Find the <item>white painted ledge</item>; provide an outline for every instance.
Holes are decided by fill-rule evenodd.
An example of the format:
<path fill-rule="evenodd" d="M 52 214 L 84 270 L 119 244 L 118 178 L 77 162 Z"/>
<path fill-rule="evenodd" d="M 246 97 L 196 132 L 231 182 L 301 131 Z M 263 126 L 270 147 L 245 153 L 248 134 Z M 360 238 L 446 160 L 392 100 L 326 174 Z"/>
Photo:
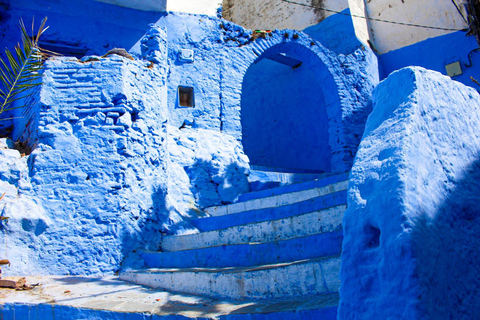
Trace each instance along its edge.
<path fill-rule="evenodd" d="M 277 220 L 261 222 L 233 227 L 222 230 L 216 230 L 202 233 L 176 236 L 164 236 L 161 246 L 163 251 L 171 252 L 226 245 L 236 245 L 252 243 L 262 243 L 292 239 L 335 230 L 341 226 L 343 214 L 346 209 L 345 205 L 338 206 L 297 216 Z"/>
<path fill-rule="evenodd" d="M 205 211 L 209 216 L 220 216 L 242 212 L 276 207 L 281 206 L 289 205 L 319 197 L 332 193 L 347 190 L 348 186 L 348 181 L 343 181 L 322 187 L 310 189 L 294 192 L 268 197 L 241 202 L 228 205 L 206 208 Z"/>

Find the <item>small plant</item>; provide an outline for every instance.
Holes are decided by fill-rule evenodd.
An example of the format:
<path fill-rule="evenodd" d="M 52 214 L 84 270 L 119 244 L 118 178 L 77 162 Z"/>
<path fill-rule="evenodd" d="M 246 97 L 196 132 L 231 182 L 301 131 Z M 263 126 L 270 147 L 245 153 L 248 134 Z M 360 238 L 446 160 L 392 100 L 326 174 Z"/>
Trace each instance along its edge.
<path fill-rule="evenodd" d="M 26 104 L 14 106 L 14 102 L 27 98 L 33 94 L 32 89 L 41 85 L 43 62 L 54 54 L 54 53 L 41 49 L 38 45 L 39 37 L 49 28 L 45 26 L 47 18 L 44 18 L 41 23 L 36 33 L 34 33 L 34 21 L 32 21 L 32 38 L 28 34 L 22 19 L 19 23 L 20 24 L 22 44 L 17 44 L 13 53 L 6 49 L 5 50 L 6 61 L 0 58 L 0 116 L 3 112 L 28 106 Z"/>

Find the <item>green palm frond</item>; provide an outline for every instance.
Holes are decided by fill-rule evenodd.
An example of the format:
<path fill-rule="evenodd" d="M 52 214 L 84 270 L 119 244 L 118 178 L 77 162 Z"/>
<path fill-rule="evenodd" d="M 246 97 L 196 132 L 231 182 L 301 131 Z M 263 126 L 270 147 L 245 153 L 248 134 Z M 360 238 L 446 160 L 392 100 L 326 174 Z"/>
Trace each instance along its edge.
<path fill-rule="evenodd" d="M 44 18 L 41 23 L 36 33 L 34 33 L 34 22 L 32 22 L 32 37 L 29 37 L 28 33 L 22 20 L 20 20 L 21 37 L 22 43 L 16 45 L 13 53 L 5 49 L 6 60 L 0 58 L 0 113 L 18 108 L 26 107 L 23 105 L 18 105 L 14 107 L 14 102 L 28 98 L 32 93 L 32 89 L 41 85 L 43 62 L 53 54 L 41 49 L 38 45 L 39 37 L 49 28 L 45 26 L 47 18 Z"/>

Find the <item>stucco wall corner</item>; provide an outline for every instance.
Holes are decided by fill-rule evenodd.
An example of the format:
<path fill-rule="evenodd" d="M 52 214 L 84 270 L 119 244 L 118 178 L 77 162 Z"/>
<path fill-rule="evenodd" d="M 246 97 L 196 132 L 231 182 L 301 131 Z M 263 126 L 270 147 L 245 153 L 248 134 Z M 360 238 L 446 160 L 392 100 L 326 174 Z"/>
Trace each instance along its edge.
<path fill-rule="evenodd" d="M 350 176 L 348 206 L 343 219 L 344 237 L 342 258 L 339 318 L 373 319 L 379 318 L 437 319 L 473 317 L 479 301 L 471 295 L 479 286 L 475 268 L 463 267 L 479 265 L 480 256 L 471 249 L 478 246 L 478 214 L 473 203 L 478 201 L 478 165 L 480 149 L 479 124 L 479 107 L 480 97 L 476 91 L 435 72 L 419 68 L 406 68 L 392 74 L 375 89 L 373 95 L 373 111 L 370 116 Z M 395 304 L 390 302 L 395 296 Z"/>

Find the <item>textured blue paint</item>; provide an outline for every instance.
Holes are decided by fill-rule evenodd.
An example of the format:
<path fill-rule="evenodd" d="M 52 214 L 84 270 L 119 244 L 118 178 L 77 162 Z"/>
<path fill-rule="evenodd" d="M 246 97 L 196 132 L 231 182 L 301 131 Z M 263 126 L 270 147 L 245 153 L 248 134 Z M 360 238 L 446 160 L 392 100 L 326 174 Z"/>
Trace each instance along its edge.
<path fill-rule="evenodd" d="M 463 71 L 463 75 L 453 77 L 453 79 L 478 90 L 480 87 L 469 78 L 472 77 L 478 80 L 480 73 L 480 52 L 476 51 L 471 54 L 471 66 L 467 55 L 473 50 L 478 48 L 478 44 L 474 36 L 466 36 L 466 32 L 459 31 L 453 33 L 425 40 L 421 42 L 386 53 L 379 56 L 379 62 L 383 69 L 383 78 L 387 76 L 392 72 L 408 66 L 418 66 L 439 72 L 446 75 L 445 65 L 458 61 L 460 61 L 461 67 Z"/>
<path fill-rule="evenodd" d="M 305 51 L 295 55 L 291 54 L 289 48 L 285 48 L 284 53 L 302 62 L 301 66 L 294 69 L 290 67 L 268 59 L 269 55 L 268 51 L 261 56 L 248 70 L 244 78 L 242 89 L 241 115 L 242 119 L 242 142 L 246 153 L 249 157 L 251 164 L 265 166 L 284 168 L 317 170 L 319 172 L 330 172 L 332 152 L 329 143 L 329 119 L 327 114 L 324 93 L 334 90 L 334 83 L 321 81 L 321 76 L 325 68 L 320 60 L 310 51 Z"/>
<path fill-rule="evenodd" d="M 181 268 L 202 267 L 211 268 L 255 266 L 323 257 L 339 255 L 341 252 L 342 230 L 337 230 L 332 232 L 318 234 L 310 236 L 261 244 L 233 245 L 229 246 L 213 247 L 173 252 L 149 253 L 142 254 L 142 256 L 147 266 L 151 268 Z M 241 226 L 238 231 L 241 232 Z"/>
<path fill-rule="evenodd" d="M 234 226 L 257 222 L 280 219 L 300 214 L 328 208 L 346 203 L 346 191 L 342 191 L 334 193 L 289 205 L 279 207 L 255 210 L 215 217 L 193 219 L 192 222 L 197 228 L 203 232 L 222 229 Z"/>
<path fill-rule="evenodd" d="M 138 247 L 148 247 L 157 242 L 161 232 L 193 229 L 187 222 L 189 218 L 198 216 L 199 207 L 231 201 L 240 193 L 248 191 L 246 158 L 242 153 L 240 143 L 233 138 L 211 130 L 186 128 L 181 130 L 167 125 L 168 117 L 164 68 L 148 69 L 148 62 L 113 57 L 85 64 L 67 58 L 50 61 L 47 65 L 44 83 L 37 108 L 39 119 L 35 137 L 25 140 L 28 145 L 39 145 L 28 158 L 20 158 L 20 154 L 2 158 L 2 177 L 12 176 L 10 170 L 18 173 L 1 184 L 7 191 L 3 213 L 12 219 L 1 231 L 9 238 L 7 247 L 2 247 L 2 256 L 9 258 L 16 266 L 13 274 L 26 272 L 68 274 L 86 274 L 112 272 L 119 269 L 120 263 Z M 127 263 L 138 263 L 139 259 L 133 256 Z M 26 254 L 31 257 L 26 264 Z M 176 178 L 168 181 L 168 175 Z"/>
<path fill-rule="evenodd" d="M 220 112 L 220 94 L 221 70 L 222 59 L 219 59 L 219 55 L 224 49 L 220 27 L 220 20 L 204 16 L 192 15 L 169 14 L 167 18 L 159 21 L 155 24 L 167 30 L 169 79 L 167 86 L 168 109 L 171 115 L 170 124 L 177 127 L 185 126 L 195 128 L 201 128 L 219 130 L 221 126 Z M 189 86 L 194 88 L 195 104 L 194 108 L 179 107 L 177 91 L 178 86 Z M 179 60 L 179 54 L 182 49 L 194 50 L 194 64 Z"/>
<path fill-rule="evenodd" d="M 480 301 L 478 297 L 479 279 L 476 267 L 480 262 L 480 256 L 476 249 L 480 245 L 478 209 L 478 165 L 480 150 L 480 107 L 480 95 L 474 90 L 437 73 L 420 68 L 406 68 L 392 74 L 375 89 L 373 96 L 374 109 L 368 120 L 365 132 L 350 177 L 348 207 L 343 219 L 344 235 L 341 275 L 342 284 L 339 317 L 345 319 L 468 319 L 477 318 Z"/>
<path fill-rule="evenodd" d="M 330 50 L 331 50 L 339 54 L 343 54 L 347 55 L 353 53 L 360 47 L 364 45 L 358 39 L 355 34 L 353 22 L 350 16 L 350 9 L 346 9 L 340 13 L 342 14 L 335 14 L 331 15 L 318 24 L 308 27 L 302 31 L 321 43 Z"/>
<path fill-rule="evenodd" d="M 38 305 L 16 304 L 5 304 L 0 306 L 1 314 L 3 320 L 47 320 L 64 319 L 87 320 L 175 320 L 192 319 L 192 318 L 179 315 L 155 315 L 144 313 L 123 313 L 99 310 L 75 308 L 66 306 L 43 304 Z M 327 307 L 322 309 L 310 310 L 302 310 L 287 312 L 277 312 L 261 314 L 237 314 L 218 316 L 218 319 L 225 320 L 314 320 L 318 319 L 327 320 L 332 320 L 336 319 L 337 311 L 337 307 Z M 199 320 L 206 320 L 211 318 L 196 317 Z"/>
<path fill-rule="evenodd" d="M 325 88 L 322 105 L 311 106 L 306 115 L 321 113 L 319 129 L 309 124 L 308 131 L 320 133 L 322 152 L 310 153 L 310 149 L 302 149 L 301 143 L 290 143 L 289 158 L 303 154 L 303 166 L 321 154 L 324 171 L 344 172 L 350 169 L 370 109 L 368 98 L 378 79 L 373 67 L 377 63 L 369 49 L 359 48 L 349 55 L 337 55 L 306 34 L 292 30 L 272 32 L 267 38 L 252 40 L 249 31 L 226 21 L 205 16 L 169 13 L 160 15 L 121 8 L 93 1 L 57 1 L 54 6 L 45 6 L 37 0 L 11 3 L 9 23 L 2 25 L 6 38 L 14 37 L 13 22 L 22 13 L 49 14 L 51 27 L 45 35 L 45 41 L 76 43 L 73 47 L 86 48 L 88 54 L 102 54 L 113 46 L 124 47 L 135 57 L 134 61 L 114 55 L 107 58 L 57 58 L 47 62 L 41 91 L 36 94 L 32 115 L 15 121 L 13 138 L 34 151 L 23 158 L 17 151 L 4 151 L 0 160 L 0 190 L 7 190 L 1 215 L 10 217 L 10 223 L 1 227 L 2 237 L 9 240 L 1 247 L 0 255 L 11 260 L 16 267 L 11 274 L 33 273 L 42 274 L 89 274 L 112 273 L 124 266 L 141 267 L 137 249 L 156 250 L 161 234 L 197 232 L 191 220 L 200 217 L 204 207 L 234 202 L 240 194 L 248 192 L 248 160 L 242 148 L 242 83 L 251 65 L 267 56 L 284 52 L 307 59 L 305 67 L 314 59 L 315 80 L 312 73 L 294 80 L 296 87 L 305 87 L 313 82 Z M 343 193 L 293 207 L 303 212 L 345 203 Z M 195 108 L 183 108 L 178 105 L 177 88 L 181 84 L 195 89 Z M 194 51 L 194 62 L 179 60 L 179 52 L 185 49 Z M 239 224 L 265 219 L 250 213 L 238 220 Z M 208 228 L 220 228 L 223 222 L 207 219 L 200 223 L 212 223 Z M 292 130 L 300 132 L 310 116 L 305 116 Z M 280 215 L 266 214 L 274 219 L 290 215 L 286 210 Z M 155 22 L 147 29 L 145 24 Z"/>
<path fill-rule="evenodd" d="M 337 319 L 337 307 L 329 307 L 315 310 L 300 310 L 293 312 L 283 312 L 263 314 L 252 314 L 232 315 L 221 317 L 219 319 L 232 320 L 296 320 L 316 320 L 320 319 L 325 320 L 333 320 Z"/>
<path fill-rule="evenodd" d="M 300 32 L 293 30 L 275 30 L 264 38 L 258 38 L 249 45 L 234 47 L 233 40 L 228 39 L 226 50 L 230 52 L 229 59 L 224 60 L 222 74 L 223 79 L 221 101 L 222 130 L 235 135 L 243 131 L 241 126 L 248 126 L 246 131 L 249 135 L 244 138 L 253 141 L 252 132 L 248 127 L 250 122 L 257 122 L 262 124 L 257 129 L 264 126 L 274 128 L 274 119 L 272 113 L 268 114 L 269 118 L 262 122 L 260 117 L 248 117 L 252 110 L 241 110 L 233 108 L 246 98 L 248 102 L 248 95 L 242 94 L 242 85 L 248 85 L 244 80 L 244 74 L 248 77 L 249 69 L 253 63 L 258 62 L 269 56 L 284 53 L 294 57 L 311 57 L 313 68 L 316 72 L 315 82 L 318 86 L 311 86 L 311 91 L 320 92 L 325 88 L 329 93 L 324 95 L 325 114 L 317 118 L 326 126 L 328 117 L 328 138 L 320 147 L 317 143 L 312 146 L 323 151 L 314 150 L 315 154 L 326 155 L 329 146 L 331 152 L 330 157 L 330 172 L 343 172 L 348 171 L 352 163 L 370 107 L 368 102 L 371 90 L 378 80 L 378 72 L 376 58 L 370 50 L 364 47 L 359 48 L 349 55 L 337 55 L 327 49 L 320 43 Z M 296 149 L 302 148 L 302 144 L 297 144 L 294 148 L 283 154 L 279 151 L 271 150 L 276 160 L 284 158 L 293 159 L 295 153 L 301 159 L 302 163 L 308 162 L 315 163 L 315 157 L 309 158 L 300 152 L 294 153 Z M 294 114 L 287 114 L 293 122 L 311 129 L 310 124 L 303 122 L 299 112 L 299 118 Z M 253 154 L 254 158 L 262 156 L 262 148 L 257 148 Z M 299 132 L 305 134 L 301 127 L 292 127 L 293 132 Z M 305 88 L 298 94 L 305 98 L 307 87 L 303 86 Z M 323 129 L 315 128 L 311 130 L 318 135 Z M 282 140 L 276 141 L 271 137 L 272 144 L 282 144 Z M 280 88 L 273 88 L 274 92 L 279 92 Z M 271 90 L 267 87 L 258 90 Z M 301 82 L 307 78 L 301 77 Z M 289 108 L 282 109 L 289 112 Z M 314 141 L 308 137 L 310 143 Z M 247 111 L 247 116 L 242 115 Z M 289 85 L 295 87 L 294 83 Z"/>
<path fill-rule="evenodd" d="M 46 47 L 61 51 L 67 55 L 77 54 L 81 56 L 85 54 L 89 55 L 93 54 L 100 55 L 115 47 L 125 48 L 129 50 L 133 48 L 145 32 L 149 24 L 157 21 L 166 14 L 129 9 L 92 0 L 64 0 L 50 1 L 28 0 L 7 1 L 7 9 L 2 15 L 2 21 L 0 29 L 2 47 L 9 46 L 21 40 L 18 25 L 19 18 L 23 18 L 27 27 L 31 22 L 32 16 L 38 22 L 47 15 L 49 28 L 40 40 Z"/>

